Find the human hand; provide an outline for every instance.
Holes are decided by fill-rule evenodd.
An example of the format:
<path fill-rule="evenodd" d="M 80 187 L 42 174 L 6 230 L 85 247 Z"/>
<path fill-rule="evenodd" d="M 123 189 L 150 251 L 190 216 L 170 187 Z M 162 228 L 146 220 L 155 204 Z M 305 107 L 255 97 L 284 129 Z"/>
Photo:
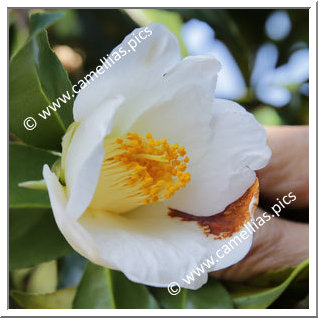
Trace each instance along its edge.
<path fill-rule="evenodd" d="M 282 127 L 267 127 L 268 139 L 269 146 L 272 150 L 272 157 L 269 165 L 265 168 L 257 172 L 260 184 L 261 197 L 267 201 L 270 206 L 277 204 L 277 198 L 281 198 L 290 192 L 296 195 L 297 199 L 287 208 L 308 208 L 309 203 L 308 194 L 309 188 L 308 179 L 309 163 L 308 152 L 309 148 L 308 131 L 308 127 L 304 126 L 290 127 L 292 126 L 284 126 Z M 212 273 L 212 276 L 233 281 L 243 281 L 267 271 L 281 268 L 288 266 L 296 265 L 308 257 L 308 224 L 300 223 L 287 220 L 276 217 L 267 222 L 255 232 L 252 248 L 248 255 L 240 262 L 228 268 L 218 271 Z M 264 211 L 258 208 L 255 214 L 255 218 L 262 215 Z"/>
<path fill-rule="evenodd" d="M 261 196 L 267 201 L 275 203 L 276 198 L 280 198 L 292 191 L 298 199 L 289 207 L 294 208 L 308 208 L 309 202 L 309 151 L 309 132 L 307 126 L 278 126 L 276 127 L 266 127 L 268 138 L 268 143 L 272 151 L 272 157 L 269 163 L 264 169 L 257 171 L 257 175 L 260 183 Z"/>

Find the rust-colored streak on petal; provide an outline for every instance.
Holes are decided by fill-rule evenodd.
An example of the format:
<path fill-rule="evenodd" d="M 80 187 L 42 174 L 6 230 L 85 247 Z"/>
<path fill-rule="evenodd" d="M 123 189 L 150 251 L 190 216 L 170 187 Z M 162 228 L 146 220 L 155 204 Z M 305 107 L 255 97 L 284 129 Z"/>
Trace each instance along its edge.
<path fill-rule="evenodd" d="M 169 216 L 173 217 L 177 217 L 184 221 L 192 221 L 197 222 L 199 226 L 203 229 L 205 235 L 213 234 L 215 236 L 214 239 L 222 239 L 230 237 L 234 234 L 238 232 L 244 225 L 246 223 L 251 220 L 250 208 L 250 204 L 253 204 L 252 213 L 254 214 L 256 208 L 258 203 L 259 189 L 259 185 L 257 177 L 256 180 L 252 186 L 246 191 L 244 195 L 234 202 L 227 206 L 227 207 L 224 211 L 212 216 L 206 217 L 195 216 L 182 212 L 176 210 L 170 209 Z M 254 202 L 252 201 L 254 197 Z"/>

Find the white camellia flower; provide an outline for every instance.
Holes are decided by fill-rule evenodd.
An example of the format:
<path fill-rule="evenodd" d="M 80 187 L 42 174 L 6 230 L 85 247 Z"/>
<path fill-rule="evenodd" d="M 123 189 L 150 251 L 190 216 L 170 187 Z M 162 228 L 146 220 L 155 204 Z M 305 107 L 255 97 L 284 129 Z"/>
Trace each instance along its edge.
<path fill-rule="evenodd" d="M 261 125 L 238 104 L 231 101 L 213 98 L 220 63 L 211 56 L 198 56 L 181 59 L 178 42 L 175 36 L 162 25 L 152 24 L 147 27 L 147 38 L 140 41 L 134 52 L 128 53 L 80 92 L 75 101 L 73 110 L 75 122 L 70 126 L 63 139 L 62 148 L 61 172 L 58 176 L 45 165 L 43 172 L 56 222 L 63 235 L 74 249 L 91 261 L 102 266 L 122 271 L 131 281 L 164 288 L 171 282 L 178 282 L 182 287 L 197 289 L 207 281 L 208 273 L 204 273 L 188 286 L 182 279 L 228 242 L 244 230 L 244 224 L 250 220 L 258 198 L 258 187 L 255 170 L 263 168 L 269 160 L 271 153 L 267 145 L 267 136 Z M 227 267 L 241 260 L 251 248 L 252 234 L 218 262 L 208 271 L 213 271 Z M 145 29 L 135 29 L 113 52 L 129 48 L 128 41 Z"/>

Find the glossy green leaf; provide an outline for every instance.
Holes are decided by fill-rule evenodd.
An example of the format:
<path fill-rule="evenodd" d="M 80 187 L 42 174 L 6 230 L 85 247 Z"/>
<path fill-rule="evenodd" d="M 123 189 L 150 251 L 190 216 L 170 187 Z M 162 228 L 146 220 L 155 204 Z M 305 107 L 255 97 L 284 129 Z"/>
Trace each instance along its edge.
<path fill-rule="evenodd" d="M 42 170 L 44 164 L 52 165 L 59 157 L 51 152 L 31 147 L 27 145 L 18 143 L 10 143 L 9 146 L 9 207 L 15 208 L 34 207 L 50 207 L 49 197 L 47 192 L 38 190 L 28 189 L 21 187 L 18 184 L 26 181 L 43 179 Z"/>
<path fill-rule="evenodd" d="M 77 291 L 72 308 L 88 308 L 93 309 L 100 308 L 116 308 L 120 309 L 131 308 L 156 308 L 158 307 L 156 302 L 145 286 L 131 282 L 121 273 L 90 263 L 88 263 Z"/>
<path fill-rule="evenodd" d="M 74 287 L 64 289 L 58 290 L 52 293 L 41 294 L 39 293 L 29 293 L 16 290 L 12 290 L 10 294 L 12 298 L 16 301 L 17 304 L 23 308 L 28 309 L 72 309 L 72 304 L 76 290 Z"/>
<path fill-rule="evenodd" d="M 152 288 L 151 291 L 161 306 L 166 309 L 229 309 L 233 308 L 233 303 L 229 294 L 222 284 L 215 279 L 210 278 L 207 284 L 206 284 L 197 290 L 182 289 L 179 294 L 175 295 L 171 295 L 166 288 Z"/>
<path fill-rule="evenodd" d="M 226 284 L 229 290 L 233 299 L 236 308 L 247 309 L 261 309 L 266 308 L 272 304 L 288 287 L 294 280 L 308 272 L 309 261 L 307 259 L 296 267 L 291 269 L 290 268 L 269 272 L 259 276 L 256 278 L 249 281 L 248 284 L 240 284 L 232 283 Z"/>
<path fill-rule="evenodd" d="M 30 37 L 35 36 L 48 27 L 65 16 L 64 12 L 60 11 L 50 11 L 52 12 L 40 13 L 35 13 L 31 15 L 30 20 Z"/>
<path fill-rule="evenodd" d="M 10 58 L 23 46 L 27 39 L 29 34 L 28 35 L 28 30 L 26 26 L 22 24 L 15 23 L 19 16 L 16 11 L 16 10 L 9 9 L 9 56 Z"/>
<path fill-rule="evenodd" d="M 113 271 L 109 270 L 111 273 L 112 281 L 112 285 L 115 302 L 117 308 L 124 309 L 128 309 L 132 308 L 134 309 L 143 308 L 154 309 L 158 308 L 158 304 L 154 298 L 148 290 L 146 286 L 132 282 L 133 281 L 128 280 L 124 274 L 118 271 Z"/>
<path fill-rule="evenodd" d="M 66 72 L 55 54 L 51 49 L 48 40 L 45 28 L 62 17 L 62 13 L 58 12 L 50 13 L 38 13 L 31 16 L 30 21 L 31 34 L 24 46 L 12 57 L 9 69 L 9 127 L 11 133 L 26 143 L 34 145 L 42 148 L 60 150 L 61 146 L 61 139 L 67 127 L 72 121 L 72 107 L 73 99 L 71 91 L 71 85 Z M 57 111 L 49 110 L 51 115 L 45 119 L 37 115 L 40 113 L 59 98 L 68 91 L 69 93 L 69 98 L 65 98 L 66 104 L 59 100 L 60 108 L 56 107 Z M 24 120 L 29 117 L 33 117 L 38 125 L 32 130 L 27 130 L 24 125 Z"/>
<path fill-rule="evenodd" d="M 9 265 L 10 269 L 24 268 L 52 260 L 67 254 L 73 251 L 60 232 L 55 222 L 52 211 L 48 209 L 27 208 L 29 209 L 10 209 L 9 218 Z"/>

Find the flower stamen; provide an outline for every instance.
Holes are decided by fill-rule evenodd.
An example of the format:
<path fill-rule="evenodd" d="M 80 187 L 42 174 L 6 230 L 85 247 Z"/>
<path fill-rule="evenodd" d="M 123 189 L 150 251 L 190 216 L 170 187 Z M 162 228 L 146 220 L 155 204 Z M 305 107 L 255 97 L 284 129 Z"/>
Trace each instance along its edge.
<path fill-rule="evenodd" d="M 92 208 L 102 208 L 112 212 L 121 213 L 126 212 L 141 205 L 159 202 L 167 199 L 174 195 L 176 191 L 186 186 L 190 179 L 190 174 L 185 171 L 190 158 L 186 157 L 186 150 L 177 144 L 169 145 L 166 139 L 159 140 L 155 140 L 149 132 L 146 136 L 141 136 L 136 133 L 128 133 L 123 138 L 105 138 L 104 143 L 105 154 L 98 186 L 90 206 Z"/>

